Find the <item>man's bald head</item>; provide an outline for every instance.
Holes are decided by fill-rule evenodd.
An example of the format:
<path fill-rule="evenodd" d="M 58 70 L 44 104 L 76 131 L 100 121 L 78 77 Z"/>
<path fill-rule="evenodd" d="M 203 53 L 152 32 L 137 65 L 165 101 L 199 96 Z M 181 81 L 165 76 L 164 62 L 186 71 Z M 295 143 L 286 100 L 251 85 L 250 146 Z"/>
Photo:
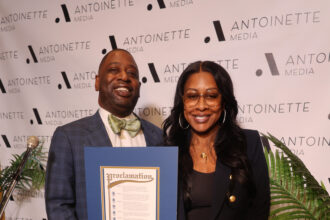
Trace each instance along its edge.
<path fill-rule="evenodd" d="M 126 49 L 116 48 L 118 49 L 114 49 L 110 51 L 105 55 L 104 56 L 101 61 L 99 65 L 98 72 L 99 75 L 100 73 L 100 68 L 102 67 L 105 62 L 105 61 L 109 55 L 117 51 L 121 51 L 125 52 L 131 56 L 134 62 L 135 62 L 135 61 L 132 55 L 129 51 L 125 50 Z"/>

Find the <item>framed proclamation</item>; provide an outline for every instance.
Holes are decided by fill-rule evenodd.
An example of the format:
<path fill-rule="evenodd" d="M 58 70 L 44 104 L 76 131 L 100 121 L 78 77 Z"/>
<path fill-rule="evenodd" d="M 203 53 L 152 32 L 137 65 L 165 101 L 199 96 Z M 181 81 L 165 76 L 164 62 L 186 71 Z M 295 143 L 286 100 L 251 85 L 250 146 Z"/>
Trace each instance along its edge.
<path fill-rule="evenodd" d="M 108 147 L 85 147 L 84 151 L 85 159 L 86 183 L 87 207 L 88 219 L 117 220 L 176 220 L 177 196 L 178 155 L 178 147 L 124 147 L 120 148 Z"/>

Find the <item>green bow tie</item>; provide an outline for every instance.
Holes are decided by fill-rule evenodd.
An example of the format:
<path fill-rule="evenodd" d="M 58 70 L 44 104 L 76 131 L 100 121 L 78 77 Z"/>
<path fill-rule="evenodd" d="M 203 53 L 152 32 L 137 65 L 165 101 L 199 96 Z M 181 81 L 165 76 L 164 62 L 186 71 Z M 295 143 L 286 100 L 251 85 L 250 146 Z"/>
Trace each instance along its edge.
<path fill-rule="evenodd" d="M 121 119 L 111 114 L 108 117 L 108 119 L 110 126 L 112 130 L 115 134 L 120 134 L 121 130 L 123 129 L 127 131 L 132 138 L 135 137 L 140 130 L 141 124 L 138 118 L 136 117 L 133 119 L 126 121 L 125 119 Z"/>

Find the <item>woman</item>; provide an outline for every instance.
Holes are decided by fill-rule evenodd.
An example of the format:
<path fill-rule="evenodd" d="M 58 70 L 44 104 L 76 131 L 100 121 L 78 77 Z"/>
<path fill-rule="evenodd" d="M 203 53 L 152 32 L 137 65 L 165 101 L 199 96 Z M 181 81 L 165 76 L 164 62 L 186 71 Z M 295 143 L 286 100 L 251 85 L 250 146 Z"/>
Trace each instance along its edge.
<path fill-rule="evenodd" d="M 270 198 L 268 172 L 258 131 L 241 129 L 237 124 L 236 118 L 238 111 L 237 103 L 233 91 L 233 85 L 229 75 L 220 65 L 209 61 L 199 61 L 189 65 L 183 72 L 178 81 L 174 102 L 174 106 L 169 117 L 164 122 L 164 136 L 167 144 L 179 146 L 179 185 L 178 220 L 241 219 L 267 219 L 269 214 Z"/>

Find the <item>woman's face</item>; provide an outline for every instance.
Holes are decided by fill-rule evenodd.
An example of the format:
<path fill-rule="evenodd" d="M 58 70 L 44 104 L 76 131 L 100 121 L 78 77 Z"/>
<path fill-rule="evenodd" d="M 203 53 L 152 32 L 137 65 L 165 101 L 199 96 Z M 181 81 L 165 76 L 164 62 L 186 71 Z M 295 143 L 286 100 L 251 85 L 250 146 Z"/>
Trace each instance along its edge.
<path fill-rule="evenodd" d="M 221 98 L 222 98 L 213 76 L 210 72 L 201 72 L 195 73 L 189 76 L 184 86 L 184 93 L 183 97 L 184 107 L 184 116 L 194 131 L 198 133 L 206 133 L 210 131 L 214 128 L 218 128 L 219 126 L 218 121 L 221 115 L 222 109 L 221 102 Z"/>

